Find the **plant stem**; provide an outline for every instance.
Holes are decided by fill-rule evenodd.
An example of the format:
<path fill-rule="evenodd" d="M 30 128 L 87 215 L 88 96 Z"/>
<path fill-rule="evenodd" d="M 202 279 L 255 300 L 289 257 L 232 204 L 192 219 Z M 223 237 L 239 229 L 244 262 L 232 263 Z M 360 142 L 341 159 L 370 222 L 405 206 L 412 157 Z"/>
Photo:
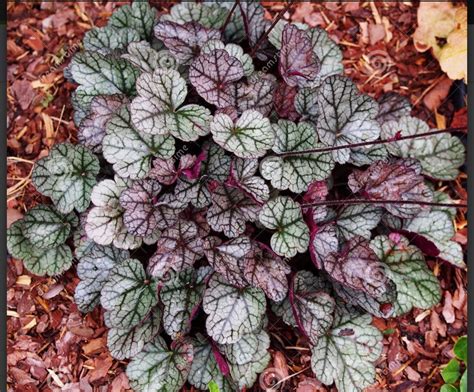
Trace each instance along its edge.
<path fill-rule="evenodd" d="M 324 147 L 306 150 L 298 151 L 294 151 L 276 154 L 274 155 L 281 157 L 294 156 L 307 154 L 312 153 L 316 153 L 329 152 L 348 148 L 352 148 L 384 144 L 406 140 L 430 136 L 440 134 L 453 132 L 460 131 L 464 131 L 468 128 L 449 128 L 442 130 L 438 130 L 427 132 L 421 134 L 404 136 L 387 140 L 380 140 L 365 142 L 336 146 Z"/>
<path fill-rule="evenodd" d="M 233 7 L 231 8 L 223 25 L 220 30 L 222 34 L 225 30 L 231 19 L 233 13 L 238 5 L 239 5 L 240 8 L 240 0 L 235 0 Z"/>
<path fill-rule="evenodd" d="M 306 208 L 320 206 L 333 206 L 342 205 L 365 204 L 397 204 L 401 205 L 405 204 L 418 205 L 439 207 L 458 208 L 467 208 L 467 204 L 461 203 L 448 203 L 428 202 L 412 200 L 378 200 L 358 198 L 353 199 L 331 200 L 323 200 L 305 204 L 300 205 L 302 208 Z"/>
<path fill-rule="evenodd" d="M 255 54 L 257 50 L 262 43 L 268 36 L 272 29 L 275 27 L 278 22 L 289 9 L 291 6 L 293 2 L 293 0 L 289 0 L 285 8 L 280 11 L 274 20 L 271 25 L 265 33 L 260 37 L 255 45 L 252 49 L 250 55 L 252 58 Z"/>

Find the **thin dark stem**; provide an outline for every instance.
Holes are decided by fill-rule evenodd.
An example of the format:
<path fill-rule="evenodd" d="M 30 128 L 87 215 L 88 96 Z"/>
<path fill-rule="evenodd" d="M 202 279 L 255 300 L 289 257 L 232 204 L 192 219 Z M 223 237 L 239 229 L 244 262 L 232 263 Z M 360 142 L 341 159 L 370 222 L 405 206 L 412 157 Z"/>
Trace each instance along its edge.
<path fill-rule="evenodd" d="M 448 203 L 428 202 L 412 200 L 375 200 L 369 199 L 355 198 L 353 199 L 329 200 L 323 200 L 301 205 L 302 208 L 306 208 L 320 206 L 333 206 L 342 205 L 365 204 L 393 204 L 406 205 L 404 204 L 417 205 L 430 206 L 437 207 L 460 208 L 467 208 L 467 204 L 459 203 Z"/>
<path fill-rule="evenodd" d="M 260 37 L 255 45 L 252 49 L 250 56 L 253 57 L 259 47 L 268 36 L 271 31 L 276 25 L 278 22 L 289 9 L 291 6 L 293 2 L 293 0 L 289 0 L 287 4 L 283 10 L 281 10 L 274 20 L 271 25 L 265 33 Z"/>
<path fill-rule="evenodd" d="M 352 148 L 384 144 L 406 140 L 425 137 L 440 134 L 453 132 L 460 131 L 464 131 L 468 128 L 447 128 L 449 129 L 431 131 L 420 134 L 397 137 L 387 140 L 380 140 L 365 142 L 344 145 L 336 146 L 324 147 L 306 150 L 281 153 L 276 155 L 280 157 L 293 156 L 301 155 L 311 153 L 316 153 L 329 152 L 348 148 Z"/>
<path fill-rule="evenodd" d="M 223 25 L 220 30 L 222 34 L 225 30 L 231 19 L 233 13 L 238 5 L 239 5 L 240 8 L 240 0 L 236 0 L 233 6 L 229 12 L 225 21 Z"/>

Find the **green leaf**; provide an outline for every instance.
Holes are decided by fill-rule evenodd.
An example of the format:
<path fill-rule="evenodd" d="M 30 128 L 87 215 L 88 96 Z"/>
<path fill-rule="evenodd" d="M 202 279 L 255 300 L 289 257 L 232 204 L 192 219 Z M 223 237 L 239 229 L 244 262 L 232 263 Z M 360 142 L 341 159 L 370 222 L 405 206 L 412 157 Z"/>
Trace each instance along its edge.
<path fill-rule="evenodd" d="M 330 385 L 334 382 L 339 392 L 360 392 L 375 381 L 375 367 L 373 363 L 382 354 L 382 335 L 379 330 L 371 325 L 372 319 L 370 315 L 360 313 L 352 308 L 339 306 L 336 311 L 335 319 L 332 328 L 325 336 L 321 337 L 312 349 L 311 367 L 317 379 L 326 385 Z"/>
<path fill-rule="evenodd" d="M 262 225 L 271 230 L 276 230 L 271 239 L 271 247 L 278 255 L 288 257 L 294 257 L 298 252 L 302 253 L 307 250 L 309 242 L 309 231 L 303 219 L 301 208 L 298 203 L 287 197 L 280 196 L 268 202 L 262 209 L 259 215 L 259 220 Z"/>
<path fill-rule="evenodd" d="M 158 300 L 157 289 L 157 282 L 148 278 L 142 265 L 137 259 L 127 259 L 114 267 L 110 273 L 107 282 L 103 287 L 101 293 L 101 304 L 109 313 L 110 327 L 114 327 L 123 329 L 130 328 L 140 323 L 146 316 L 153 306 L 155 306 Z"/>
<path fill-rule="evenodd" d="M 100 303 L 100 291 L 107 280 L 110 272 L 115 265 L 129 258 L 130 256 L 128 251 L 118 249 L 112 246 L 103 246 L 94 243 L 88 250 L 84 251 L 80 248 L 76 248 L 76 255 L 79 259 L 77 267 L 77 272 L 78 276 L 81 280 L 75 290 L 74 299 L 80 311 L 85 312 L 90 312 Z"/>
<path fill-rule="evenodd" d="M 38 205 L 27 212 L 22 221 L 22 233 L 34 247 L 42 249 L 50 249 L 58 246 L 64 244 L 71 232 L 72 227 L 71 223 L 76 219 L 73 214 L 68 216 L 63 215 L 51 206 L 45 205 Z"/>
<path fill-rule="evenodd" d="M 376 119 L 378 113 L 379 107 L 376 101 L 369 96 L 360 94 L 356 86 L 351 80 L 346 77 L 336 75 L 325 78 L 322 82 L 318 99 L 319 107 L 324 108 L 321 112 L 317 124 L 317 132 L 322 143 L 327 146 L 338 146 L 370 141 L 376 140 L 380 134 L 380 127 Z M 347 162 L 350 157 L 350 148 L 333 151 L 333 157 L 337 162 L 342 164 Z"/>
<path fill-rule="evenodd" d="M 119 203 L 119 198 L 126 185 L 117 180 L 112 180 L 108 179 L 100 182 L 94 187 L 91 196 L 91 200 L 95 207 L 91 208 L 86 217 L 85 229 L 86 235 L 100 245 L 108 245 L 112 244 L 118 248 L 123 249 L 134 249 L 139 247 L 142 243 L 142 239 L 128 233 L 123 221 L 124 210 Z"/>
<path fill-rule="evenodd" d="M 245 110 L 235 123 L 227 114 L 221 113 L 214 116 L 210 126 L 214 141 L 226 150 L 231 152 L 241 158 L 256 158 L 265 155 L 265 152 L 273 146 L 274 140 L 274 134 L 269 119 L 265 117 L 259 112 L 255 110 Z"/>
<path fill-rule="evenodd" d="M 166 332 L 173 340 L 188 333 L 191 327 L 191 320 L 194 312 L 201 302 L 206 286 L 206 280 L 210 272 L 210 267 L 203 267 L 198 270 L 191 268 L 185 270 L 179 273 L 172 275 L 160 290 L 160 299 L 164 306 L 163 315 L 163 325 Z"/>
<path fill-rule="evenodd" d="M 153 340 L 154 337 L 159 333 L 161 318 L 161 311 L 155 307 L 144 321 L 132 328 L 127 328 L 123 329 L 119 328 L 110 328 L 107 335 L 107 346 L 111 355 L 116 359 L 123 360 L 127 358 L 131 358 L 138 354 L 143 348 L 145 344 Z"/>
<path fill-rule="evenodd" d="M 220 392 L 220 390 L 217 383 L 213 380 L 212 381 L 208 383 L 209 392 Z"/>
<path fill-rule="evenodd" d="M 441 294 L 438 280 L 427 266 L 423 254 L 417 247 L 410 245 L 408 240 L 400 235 L 396 234 L 389 236 L 377 236 L 371 241 L 370 245 L 384 265 L 384 271 L 388 278 L 396 284 L 397 296 L 394 305 L 396 315 L 400 315 L 409 311 L 414 307 L 424 309 L 428 309 L 440 302 Z"/>
<path fill-rule="evenodd" d="M 217 342 L 223 344 L 229 344 L 237 342 L 244 335 L 253 331 L 259 327 L 266 309 L 266 302 L 265 295 L 262 290 L 256 288 L 250 287 L 239 289 L 229 284 L 220 275 L 215 275 L 211 279 L 205 292 L 203 303 L 204 310 L 208 315 L 206 322 L 207 333 Z"/>
<path fill-rule="evenodd" d="M 311 153 L 285 157 L 271 156 L 264 159 L 261 164 L 260 172 L 264 178 L 271 181 L 272 185 L 278 189 L 284 190 L 289 189 L 295 193 L 300 193 L 306 191 L 309 185 L 314 181 L 327 179 L 335 166 L 330 153 Z M 273 129 L 276 136 L 276 140 L 272 150 L 279 154 L 298 151 L 303 151 L 318 147 L 316 131 L 310 123 L 302 122 L 298 124 L 285 120 L 279 120 L 277 125 L 273 124 Z"/>
<path fill-rule="evenodd" d="M 458 168 L 465 162 L 465 149 L 463 144 L 458 137 L 446 133 L 426 137 L 407 140 L 397 141 L 393 143 L 388 143 L 387 148 L 391 154 L 402 157 L 416 158 L 420 161 L 424 174 L 434 178 L 447 181 L 456 179 L 459 172 Z M 422 134 L 430 131 L 428 124 L 422 120 L 413 117 L 405 116 L 396 121 L 390 121 L 382 125 L 381 139 L 392 139 L 397 133 L 401 136 L 408 136 Z"/>
<path fill-rule="evenodd" d="M 137 31 L 137 32 L 142 39 L 148 39 L 152 37 L 152 33 L 156 18 L 156 9 L 151 7 L 148 2 L 136 1 L 129 5 L 124 5 L 117 9 L 112 15 L 109 20 L 108 25 L 120 29 L 130 28 Z"/>
<path fill-rule="evenodd" d="M 187 94 L 186 82 L 176 70 L 158 68 L 152 73 L 144 73 L 137 79 L 137 90 L 138 96 L 131 103 L 131 116 L 133 124 L 140 131 L 152 135 L 165 135 L 170 134 L 184 141 L 193 141 L 209 133 L 210 111 L 206 108 L 193 104 L 182 106 Z"/>
<path fill-rule="evenodd" d="M 442 385 L 440 392 L 459 392 L 459 390 L 458 388 L 454 386 L 449 384 Z"/>
<path fill-rule="evenodd" d="M 134 127 L 131 121 L 130 110 L 128 107 L 123 107 L 118 113 L 114 114 L 108 122 L 106 128 L 106 134 L 103 140 L 103 153 L 104 157 L 108 162 L 113 164 L 115 172 L 122 177 L 136 179 L 144 178 L 148 173 L 151 168 L 151 162 L 153 157 L 165 159 L 172 157 L 175 151 L 175 145 L 174 138 L 170 136 L 141 133 Z"/>
<path fill-rule="evenodd" d="M 88 51 L 96 51 L 105 54 L 113 52 L 115 50 L 121 50 L 126 49 L 128 44 L 132 42 L 139 41 L 140 37 L 137 31 L 127 28 L 119 29 L 109 26 L 102 27 L 96 27 L 86 32 L 83 42 L 84 49 Z"/>
<path fill-rule="evenodd" d="M 86 147 L 79 145 L 74 145 L 67 143 L 62 143 L 54 146 L 47 157 L 43 158 L 36 162 L 32 175 L 32 181 L 39 192 L 51 198 L 60 212 L 64 213 L 68 213 L 76 209 L 79 213 L 84 211 L 89 207 L 92 188 L 96 183 L 96 178 L 100 169 L 99 160 Z"/>
<path fill-rule="evenodd" d="M 161 391 L 172 392 L 178 392 L 184 384 L 189 373 L 193 359 L 193 346 L 186 341 L 181 341 L 173 343 L 172 347 L 168 348 L 166 343 L 162 337 L 157 336 L 153 342 L 146 344 L 143 350 L 133 358 L 127 367 L 126 373 L 130 381 L 131 387 L 138 392 L 157 392 Z"/>
<path fill-rule="evenodd" d="M 459 380 L 460 374 L 460 366 L 458 360 L 454 359 L 451 359 L 448 363 L 441 371 L 441 375 L 444 381 L 449 384 L 453 384 L 457 382 Z"/>
<path fill-rule="evenodd" d="M 135 85 L 138 74 L 138 70 L 134 67 L 126 60 L 102 54 L 98 52 L 83 52 L 75 55 L 72 60 L 69 68 L 73 78 L 80 86 L 76 89 L 76 94 L 86 95 L 90 98 L 86 99 L 90 102 L 93 96 L 119 94 L 132 95 L 135 91 Z"/>
<path fill-rule="evenodd" d="M 467 351 L 468 347 L 468 343 L 467 336 L 461 336 L 456 342 L 453 349 L 454 353 L 458 359 L 460 359 L 463 363 L 467 364 L 468 360 L 468 353 Z"/>
<path fill-rule="evenodd" d="M 13 257 L 23 260 L 24 265 L 28 271 L 39 276 L 60 274 L 71 267 L 73 259 L 73 255 L 69 246 L 64 244 L 48 249 L 42 249 L 32 244 L 23 232 L 23 220 L 13 223 L 7 231 L 7 249 Z"/>
<path fill-rule="evenodd" d="M 460 392 L 467 392 L 468 384 L 468 370 L 466 369 L 463 374 L 461 378 L 460 385 Z"/>

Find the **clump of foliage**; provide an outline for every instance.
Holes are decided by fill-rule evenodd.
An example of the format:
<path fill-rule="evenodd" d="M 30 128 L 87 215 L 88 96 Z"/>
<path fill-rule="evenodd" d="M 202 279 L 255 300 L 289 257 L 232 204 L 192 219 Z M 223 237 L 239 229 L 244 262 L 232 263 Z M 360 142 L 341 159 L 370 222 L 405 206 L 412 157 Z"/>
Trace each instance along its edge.
<path fill-rule="evenodd" d="M 411 107 L 404 98 L 390 93 L 377 100 L 362 94 L 343 73 L 341 50 L 322 29 L 280 21 L 271 27 L 259 2 L 223 3 L 183 3 L 173 6 L 170 13 L 160 16 L 145 2 L 119 7 L 105 27 L 91 29 L 84 38 L 84 51 L 75 55 L 65 75 L 78 85 L 73 97 L 79 145 L 59 144 L 35 164 L 32 180 L 37 189 L 54 203 L 35 207 L 8 230 L 8 248 L 11 255 L 24 260 L 25 266 L 36 275 L 60 275 L 76 261 L 80 281 L 74 296 L 80 310 L 87 313 L 100 304 L 104 310 L 110 352 L 116 359 L 131 359 L 126 372 L 135 391 L 177 391 L 187 382 L 198 389 L 207 389 L 209 383 L 225 392 L 252 386 L 270 361 L 268 320 L 276 315 L 306 338 L 312 352 L 312 371 L 325 385 L 336 384 L 339 391 L 360 391 L 375 381 L 374 361 L 381 355 L 382 334 L 371 325 L 372 315 L 387 317 L 403 314 L 415 307 L 428 309 L 441 299 L 438 281 L 425 262 L 425 253 L 463 268 L 462 249 L 453 241 L 455 209 L 446 194 L 435 190 L 431 180 L 453 180 L 464 161 L 464 147 L 458 137 L 429 128 L 425 122 L 410 116 Z"/>
<path fill-rule="evenodd" d="M 463 336 L 458 339 L 453 348 L 455 358 L 451 359 L 441 372 L 442 377 L 445 383 L 441 388 L 441 392 L 467 392 L 468 383 L 467 379 L 468 375 L 467 368 L 468 356 L 467 349 L 468 345 L 467 336 Z"/>

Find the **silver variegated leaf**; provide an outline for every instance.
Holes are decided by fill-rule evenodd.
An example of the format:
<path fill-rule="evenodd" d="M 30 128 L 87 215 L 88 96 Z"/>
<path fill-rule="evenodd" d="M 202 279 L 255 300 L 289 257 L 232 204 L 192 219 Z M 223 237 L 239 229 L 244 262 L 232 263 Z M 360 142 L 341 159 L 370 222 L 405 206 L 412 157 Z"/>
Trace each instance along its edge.
<path fill-rule="evenodd" d="M 156 51 L 147 41 L 141 41 L 139 42 L 133 42 L 128 45 L 127 49 L 127 53 L 122 55 L 121 57 L 127 60 L 143 72 L 153 73 L 156 68 L 171 69 L 178 69 L 178 63 L 175 57 L 167 50 Z"/>
<path fill-rule="evenodd" d="M 244 75 L 244 69 L 242 63 L 236 58 L 232 56 L 224 49 L 216 49 L 209 53 L 202 54 L 194 60 L 190 68 L 189 77 L 191 83 L 202 98 L 219 108 L 223 108 L 235 105 L 232 84 L 241 79 Z"/>
<path fill-rule="evenodd" d="M 433 178 L 447 181 L 456 179 L 459 172 L 458 168 L 465 162 L 465 147 L 458 137 L 446 133 L 431 136 L 399 141 L 395 141 L 387 144 L 387 149 L 392 154 L 404 158 L 414 158 L 419 160 L 422 167 L 423 173 Z M 383 123 L 381 137 L 388 140 L 394 139 L 398 136 L 406 136 L 417 135 L 430 132 L 428 124 L 422 120 L 416 118 L 405 116 L 397 120 Z"/>
<path fill-rule="evenodd" d="M 60 274 L 71 267 L 73 259 L 73 255 L 69 246 L 63 244 L 47 249 L 43 249 L 33 245 L 23 233 L 23 221 L 15 221 L 8 229 L 6 237 L 7 241 L 7 248 L 9 253 L 14 257 L 22 260 L 26 269 L 32 273 L 39 276 Z"/>
<path fill-rule="evenodd" d="M 302 116 L 302 120 L 314 121 L 319 114 L 318 89 L 308 87 L 299 89 L 295 97 L 294 105 L 297 112 Z"/>
<path fill-rule="evenodd" d="M 190 268 L 172 275 L 160 290 L 160 299 L 164 306 L 163 313 L 163 325 L 166 332 L 174 340 L 190 332 L 192 319 L 201 302 L 206 286 L 206 281 L 211 271 L 210 267 L 203 267 L 197 270 Z"/>
<path fill-rule="evenodd" d="M 157 243 L 157 250 L 150 259 L 148 267 L 148 272 L 158 279 L 162 279 L 169 278 L 169 275 L 172 271 L 179 272 L 189 267 L 192 267 L 194 263 L 204 255 L 202 239 L 199 237 L 197 225 L 193 222 L 179 219 L 174 225 L 163 231 Z"/>
<path fill-rule="evenodd" d="M 202 390 L 206 390 L 210 382 L 213 381 L 217 384 L 220 392 L 233 392 L 235 389 L 229 378 L 223 375 L 214 353 L 218 349 L 212 346 L 209 339 L 199 334 L 192 342 L 194 349 L 194 357 L 188 377 L 188 382 L 196 388 Z"/>
<path fill-rule="evenodd" d="M 336 225 L 332 223 L 327 223 L 329 224 L 315 225 L 311 230 L 309 250 L 313 263 L 321 270 L 323 261 L 327 258 L 330 253 L 337 252 L 339 248 L 339 244 L 338 231 Z"/>
<path fill-rule="evenodd" d="M 142 239 L 129 234 L 123 222 L 123 217 L 124 211 L 119 202 L 121 192 L 125 189 L 126 185 L 121 183 L 117 180 L 112 180 L 108 179 L 100 182 L 94 187 L 91 196 L 91 200 L 94 205 L 87 214 L 85 226 L 85 230 L 88 237 L 101 245 L 108 245 L 112 244 L 118 248 L 123 249 L 134 249 L 139 247 L 142 243 Z"/>
<path fill-rule="evenodd" d="M 96 27 L 86 32 L 83 42 L 84 49 L 88 51 L 96 51 L 105 54 L 126 49 L 129 43 L 139 41 L 140 37 L 137 31 L 127 28 L 119 29 L 109 26 L 102 27 Z"/>
<path fill-rule="evenodd" d="M 22 233 L 34 247 L 42 249 L 48 249 L 56 247 L 65 243 L 70 234 L 73 227 L 77 225 L 77 219 L 74 214 L 64 215 L 51 206 L 47 205 L 38 205 L 28 211 L 22 220 Z"/>
<path fill-rule="evenodd" d="M 271 247 L 278 255 L 288 257 L 293 257 L 298 253 L 302 253 L 307 250 L 309 242 L 309 231 L 303 219 L 302 212 L 300 206 L 290 198 L 281 196 L 267 202 L 262 209 L 259 215 L 259 222 L 268 229 L 277 231 L 271 236 Z"/>
<path fill-rule="evenodd" d="M 432 272 L 427 266 L 422 252 L 415 246 L 410 244 L 406 238 L 398 234 L 392 234 L 389 236 L 378 236 L 373 239 L 370 244 L 385 267 L 385 272 L 390 279 L 395 283 L 397 295 L 394 302 L 395 314 L 400 315 L 408 312 L 414 307 L 424 309 L 428 309 L 439 303 L 441 297 L 441 293 L 438 280 Z"/>
<path fill-rule="evenodd" d="M 317 379 L 327 386 L 335 383 L 339 392 L 361 392 L 375 381 L 375 368 L 373 364 L 382 353 L 382 334 L 375 327 L 371 326 L 372 317 L 367 314 L 362 314 L 353 308 L 338 306 L 332 328 L 327 334 L 321 337 L 312 349 L 311 367 Z"/>
<path fill-rule="evenodd" d="M 334 75 L 343 74 L 344 67 L 342 62 L 343 58 L 342 51 L 338 45 L 329 36 L 325 29 L 314 27 L 307 30 L 307 33 L 311 41 L 313 51 L 319 60 L 320 68 L 316 80 L 318 84 L 327 77 Z"/>
<path fill-rule="evenodd" d="M 270 360 L 270 353 L 267 351 L 270 345 L 270 339 L 268 334 L 262 330 L 251 335 L 245 335 L 237 342 L 231 345 L 225 345 L 224 352 L 229 362 L 230 372 L 231 378 L 238 383 L 238 389 L 249 388 L 256 382 L 258 374 L 262 372 L 267 366 Z M 245 352 L 247 349 L 251 349 L 251 352 Z M 253 343 L 253 347 L 249 346 Z"/>
<path fill-rule="evenodd" d="M 195 104 L 191 104 L 182 106 L 187 94 L 186 82 L 176 70 L 158 68 L 152 73 L 143 73 L 137 80 L 137 90 L 138 96 L 131 102 L 131 117 L 133 125 L 141 132 L 152 135 L 165 135 L 170 134 L 183 141 L 194 141 L 209 133 L 210 111 L 206 108 Z"/>
<path fill-rule="evenodd" d="M 243 193 L 240 189 L 224 185 L 219 185 L 212 193 L 212 203 L 207 212 L 207 220 L 212 229 L 216 231 L 221 232 L 229 238 L 233 238 L 237 237 L 245 231 L 246 226 L 246 222 L 253 222 L 257 220 L 260 207 L 257 203 Z"/>
<path fill-rule="evenodd" d="M 119 112 L 113 115 L 108 122 L 106 128 L 106 134 L 103 139 L 103 154 L 105 159 L 112 164 L 115 171 L 120 177 L 135 179 L 144 178 L 150 170 L 152 158 L 155 157 L 166 159 L 172 157 L 175 151 L 175 143 L 174 138 L 168 135 L 154 135 L 139 132 L 132 123 L 131 119 L 130 108 L 124 106 Z"/>
<path fill-rule="evenodd" d="M 89 97 L 86 101 L 90 102 L 94 96 L 101 95 L 109 95 L 120 94 L 129 95 L 135 93 L 135 85 L 138 74 L 138 70 L 124 59 L 117 58 L 112 56 L 104 55 L 98 52 L 83 52 L 75 55 L 72 60 L 69 69 L 74 80 L 81 85 L 76 89 L 76 94 L 85 95 Z"/>
<path fill-rule="evenodd" d="M 367 95 L 360 94 L 355 84 L 349 79 L 340 75 L 328 76 L 322 83 L 318 99 L 319 107 L 324 108 L 319 115 L 317 125 L 317 132 L 322 143 L 327 146 L 338 146 L 370 141 L 376 140 L 380 134 L 380 127 L 376 119 L 379 108 L 377 102 Z M 333 151 L 333 157 L 337 162 L 342 164 L 347 162 L 350 157 L 350 148 Z"/>
<path fill-rule="evenodd" d="M 259 164 L 257 159 L 242 159 L 236 158 L 232 161 L 231 170 L 231 174 L 233 181 L 238 187 L 258 203 L 263 203 L 269 199 L 269 189 L 264 180 L 260 177 L 255 175 L 257 172 Z"/>
<path fill-rule="evenodd" d="M 341 209 L 338 213 L 336 220 L 338 230 L 347 241 L 356 236 L 360 236 L 370 240 L 372 230 L 379 224 L 382 216 L 382 208 L 367 204 L 358 204 L 354 205 L 349 205 Z"/>
<path fill-rule="evenodd" d="M 178 392 L 185 383 L 189 373 L 193 359 L 193 347 L 191 343 L 186 340 L 174 342 L 170 349 L 162 337 L 157 336 L 153 342 L 146 344 L 142 351 L 134 357 L 127 367 L 126 373 L 130 381 L 131 387 L 138 392 L 158 392 L 162 391 L 171 392 Z"/>
<path fill-rule="evenodd" d="M 221 28 L 227 18 L 228 10 L 220 5 L 222 4 L 213 4 L 210 2 L 197 3 L 191 2 L 185 2 L 176 4 L 170 9 L 170 13 L 162 16 L 160 20 L 170 20 L 180 24 L 183 24 L 189 22 L 196 22 L 208 28 L 213 28 L 217 29 Z"/>
<path fill-rule="evenodd" d="M 111 355 L 116 359 L 121 360 L 133 357 L 141 352 L 146 343 L 151 342 L 159 332 L 161 321 L 161 312 L 158 308 L 154 308 L 144 321 L 132 328 L 127 328 L 123 329 L 119 328 L 110 328 L 107 335 L 107 346 Z"/>
<path fill-rule="evenodd" d="M 77 267 L 77 272 L 78 276 L 81 280 L 75 290 L 74 299 L 78 307 L 81 312 L 90 312 L 100 303 L 100 293 L 103 286 L 106 282 L 110 272 L 114 266 L 130 257 L 129 251 L 124 250 L 120 250 L 112 246 L 105 246 L 93 244 L 88 251 L 80 251 L 79 256 L 76 247 L 76 255 L 79 259 Z"/>
<path fill-rule="evenodd" d="M 107 25 L 120 29 L 129 28 L 138 32 L 140 38 L 145 39 L 151 38 L 152 32 L 156 19 L 156 9 L 152 8 L 147 2 L 142 2 L 138 1 L 129 5 L 125 5 L 116 10 L 111 16 Z"/>
<path fill-rule="evenodd" d="M 327 179 L 335 165 L 330 153 L 309 153 L 290 156 L 271 156 L 264 159 L 261 164 L 260 172 L 264 178 L 271 181 L 272 185 L 278 189 L 284 190 L 289 189 L 293 192 L 300 193 L 307 190 L 308 186 L 314 181 Z M 282 154 L 313 149 L 321 145 L 317 143 L 317 137 L 315 129 L 310 123 L 304 122 L 297 124 L 293 122 L 285 120 L 279 120 L 278 123 L 273 125 L 273 129 L 276 136 L 276 140 L 272 150 L 278 154 Z"/>
<path fill-rule="evenodd" d="M 99 161 L 95 155 L 90 152 L 87 148 L 80 145 L 73 145 L 69 143 L 62 143 L 54 146 L 47 157 L 43 158 L 36 162 L 32 175 L 32 181 L 38 191 L 51 198 L 60 212 L 65 213 L 69 213 L 75 209 L 79 212 L 85 211 L 88 207 L 90 203 L 90 195 L 100 169 Z"/>
<path fill-rule="evenodd" d="M 383 145 L 379 145 L 364 147 L 355 147 L 351 149 L 349 161 L 348 162 L 354 165 L 359 167 L 372 164 L 377 161 L 384 161 L 388 160 L 389 155 L 386 146 L 382 144 Z"/>
<path fill-rule="evenodd" d="M 91 101 L 90 110 L 86 117 L 80 123 L 78 131 L 78 139 L 80 143 L 89 148 L 96 153 L 100 153 L 102 150 L 102 142 L 106 132 L 106 125 L 112 115 L 118 111 L 122 105 L 126 104 L 128 100 L 124 95 L 105 95 L 96 97 Z"/>
<path fill-rule="evenodd" d="M 240 158 L 257 158 L 265 155 L 266 151 L 272 148 L 275 138 L 269 119 L 265 117 L 259 112 L 255 110 L 247 110 L 234 122 L 231 117 L 223 113 L 215 115 L 210 126 L 214 141 L 226 150 L 230 151 Z"/>
<path fill-rule="evenodd" d="M 133 327 L 143 321 L 152 308 L 158 303 L 157 282 L 151 279 L 147 276 L 141 262 L 135 259 L 127 259 L 116 265 L 111 271 L 107 280 L 102 289 L 100 301 L 103 308 L 107 310 L 109 314 L 108 320 L 109 322 L 108 327 L 112 327 L 124 329 Z"/>
<path fill-rule="evenodd" d="M 239 237 L 223 243 L 223 241 L 216 237 L 210 236 L 205 239 L 203 245 L 205 255 L 209 263 L 215 271 L 219 273 L 228 283 L 238 287 L 244 287 L 248 285 L 247 281 L 244 278 L 243 271 L 246 260 L 246 256 L 250 253 L 252 248 L 250 240 L 248 237 Z"/>
<path fill-rule="evenodd" d="M 261 72 L 255 72 L 248 77 L 248 82 L 238 82 L 233 85 L 232 91 L 234 103 L 233 105 L 238 109 L 238 112 L 243 112 L 250 109 L 255 110 L 266 116 L 270 115 L 273 105 L 273 96 L 276 83 L 276 79 L 273 75 Z"/>
<path fill-rule="evenodd" d="M 194 22 L 189 22 L 182 24 L 170 21 L 161 21 L 154 27 L 155 36 L 164 43 L 173 55 L 178 59 L 181 64 L 187 65 L 191 64 L 192 60 L 200 53 L 202 47 L 210 40 L 219 40 L 221 36 L 220 30 L 205 28 L 201 24 Z"/>
<path fill-rule="evenodd" d="M 261 288 L 270 299 L 277 302 L 283 300 L 286 296 L 288 289 L 288 283 L 287 276 L 291 271 L 286 261 L 278 256 L 265 245 L 260 243 L 254 243 L 250 252 L 245 256 L 245 260 L 243 268 L 243 275 L 249 284 L 255 287 Z"/>
<path fill-rule="evenodd" d="M 224 344 L 231 344 L 236 342 L 241 339 L 244 335 L 253 331 L 260 326 L 266 309 L 266 304 L 265 295 L 262 290 L 251 287 L 240 289 L 228 284 L 220 275 L 214 275 L 211 279 L 205 292 L 203 303 L 204 310 L 208 315 L 206 322 L 206 328 L 208 333 L 217 343 Z"/>

